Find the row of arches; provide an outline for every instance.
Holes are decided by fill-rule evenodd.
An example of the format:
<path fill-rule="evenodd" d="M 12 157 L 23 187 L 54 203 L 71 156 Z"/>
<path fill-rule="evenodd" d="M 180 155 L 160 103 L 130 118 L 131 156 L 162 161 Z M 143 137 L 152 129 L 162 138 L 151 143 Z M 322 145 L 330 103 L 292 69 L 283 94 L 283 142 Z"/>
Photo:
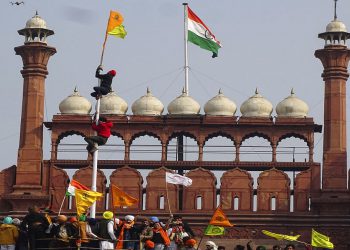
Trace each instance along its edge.
<path fill-rule="evenodd" d="M 127 209 L 133 211 L 158 211 L 169 212 L 169 206 L 173 212 L 183 211 L 187 212 L 212 211 L 220 204 L 223 209 L 229 212 L 243 212 L 247 213 L 262 212 L 288 213 L 292 211 L 299 212 L 310 212 L 310 198 L 312 194 L 311 185 L 311 169 L 298 173 L 295 178 L 292 191 L 290 187 L 291 178 L 284 172 L 273 168 L 260 173 L 257 179 L 257 185 L 254 189 L 252 175 L 247 171 L 237 168 L 224 172 L 220 180 L 220 185 L 217 190 L 217 178 L 213 172 L 202 168 L 197 168 L 186 173 L 187 177 L 192 179 L 193 183 L 190 187 L 183 187 L 183 197 L 179 196 L 181 186 L 171 184 L 165 185 L 165 173 L 172 171 L 163 167 L 150 172 L 144 177 L 135 169 L 126 166 L 113 171 L 109 177 L 109 184 L 107 186 L 107 179 L 103 172 L 99 169 L 97 181 L 97 190 L 105 194 L 104 200 L 98 202 L 98 212 L 109 208 L 110 200 L 108 186 L 114 184 L 125 192 L 139 200 L 139 202 Z M 52 200 L 51 204 L 53 208 L 59 208 L 70 178 L 65 171 L 52 166 L 51 170 L 50 187 Z M 87 186 L 91 185 L 91 166 L 77 170 L 71 177 Z M 74 199 L 70 205 L 68 200 L 64 204 L 65 209 L 75 211 Z M 147 182 L 144 189 L 142 185 L 145 180 Z M 182 208 L 178 202 L 182 199 Z"/>
<path fill-rule="evenodd" d="M 203 144 L 198 145 L 198 142 L 191 137 L 181 135 L 182 143 L 179 143 L 178 136 L 169 141 L 167 145 L 162 145 L 158 139 L 151 135 L 143 135 L 133 139 L 132 144 L 127 144 L 120 136 L 111 136 L 106 145 L 102 146 L 100 149 L 99 159 L 134 160 L 166 160 L 171 161 L 182 160 L 197 161 L 195 160 L 212 161 L 273 161 L 296 162 L 313 161 L 312 156 L 312 150 L 304 140 L 293 136 L 282 139 L 277 145 L 273 145 L 264 137 L 255 136 L 244 139 L 240 145 L 235 145 L 234 141 L 230 138 L 222 135 L 218 135 L 210 138 Z M 54 152 L 52 159 L 87 159 L 87 154 L 85 148 L 86 143 L 83 139 L 83 136 L 74 134 L 61 139 L 59 144 L 53 148 Z M 179 159 L 182 154 L 183 159 Z"/>

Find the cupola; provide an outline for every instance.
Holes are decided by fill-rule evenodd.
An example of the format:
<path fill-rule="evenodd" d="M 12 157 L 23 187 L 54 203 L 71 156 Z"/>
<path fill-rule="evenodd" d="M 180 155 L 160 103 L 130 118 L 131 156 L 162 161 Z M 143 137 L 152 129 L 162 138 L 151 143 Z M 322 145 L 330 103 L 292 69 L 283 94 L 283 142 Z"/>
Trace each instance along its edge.
<path fill-rule="evenodd" d="M 273 110 L 273 106 L 270 101 L 269 101 L 259 94 L 258 89 L 255 90 L 255 95 L 252 96 L 241 105 L 240 110 L 242 114 L 243 117 L 263 117 L 267 118 L 271 117 L 272 112 Z"/>
<path fill-rule="evenodd" d="M 294 91 L 292 88 L 290 96 L 287 97 L 279 103 L 276 107 L 276 112 L 278 117 L 279 117 L 302 118 L 307 117 L 309 109 L 308 105 L 302 100 L 295 96 Z"/>
<path fill-rule="evenodd" d="M 225 96 L 221 90 L 221 88 L 216 96 L 215 96 L 206 103 L 204 107 L 205 114 L 211 116 L 232 116 L 235 114 L 237 107 L 235 103 Z"/>
<path fill-rule="evenodd" d="M 136 100 L 132 105 L 132 111 L 134 115 L 153 116 L 158 116 L 162 114 L 164 109 L 164 106 L 161 101 L 157 98 L 153 96 L 149 88 L 147 88 L 147 94 L 143 96 Z"/>
<path fill-rule="evenodd" d="M 19 34 L 25 36 L 25 43 L 31 43 L 36 42 L 47 43 L 47 37 L 54 34 L 54 31 L 47 28 L 46 23 L 46 21 L 39 16 L 37 11 L 36 14 L 30 19 L 26 22 L 26 24 L 25 28 L 18 31 Z"/>
<path fill-rule="evenodd" d="M 188 95 L 184 89 L 183 88 L 182 95 L 179 96 L 169 104 L 167 108 L 170 115 L 195 115 L 199 114 L 200 110 L 200 106 L 198 102 Z"/>
<path fill-rule="evenodd" d="M 59 109 L 61 114 L 66 114 L 83 115 L 90 114 L 92 108 L 92 104 L 84 97 L 80 95 L 76 87 L 74 90 L 74 92 L 62 101 L 61 101 L 59 105 Z"/>
<path fill-rule="evenodd" d="M 334 12 L 334 18 L 326 27 L 326 32 L 322 33 L 321 33 L 317 36 L 325 41 L 325 46 L 330 45 L 346 45 L 346 39 L 347 41 L 350 37 L 350 33 L 347 32 L 347 29 L 344 23 L 337 19 L 337 1 L 335 1 Z"/>
<path fill-rule="evenodd" d="M 100 104 L 100 113 L 103 114 L 110 114 L 121 115 L 125 115 L 128 109 L 128 105 L 127 105 L 126 101 L 119 96 L 113 91 L 112 91 L 107 94 L 108 95 L 102 96 Z"/>

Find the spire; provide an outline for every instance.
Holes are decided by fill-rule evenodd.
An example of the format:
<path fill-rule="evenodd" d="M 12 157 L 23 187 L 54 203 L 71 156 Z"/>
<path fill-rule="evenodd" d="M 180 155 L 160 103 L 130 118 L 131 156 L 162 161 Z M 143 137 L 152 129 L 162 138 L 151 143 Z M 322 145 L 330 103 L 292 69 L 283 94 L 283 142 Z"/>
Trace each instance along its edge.
<path fill-rule="evenodd" d="M 334 20 L 337 20 L 337 1 L 339 0 L 334 0 Z"/>

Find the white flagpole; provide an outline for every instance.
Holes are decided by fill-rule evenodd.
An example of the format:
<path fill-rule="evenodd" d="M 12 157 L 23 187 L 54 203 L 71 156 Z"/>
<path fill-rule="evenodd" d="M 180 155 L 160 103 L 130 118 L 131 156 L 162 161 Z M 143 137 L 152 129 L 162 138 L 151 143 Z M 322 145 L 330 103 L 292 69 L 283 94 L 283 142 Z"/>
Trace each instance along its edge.
<path fill-rule="evenodd" d="M 188 63 L 188 41 L 187 43 L 188 37 L 188 3 L 183 3 L 184 7 L 184 50 L 185 64 L 184 69 L 185 67 L 185 92 L 188 96 L 189 95 L 188 76 L 188 72 L 189 68 Z"/>
<path fill-rule="evenodd" d="M 59 216 L 61 213 L 61 212 L 64 202 L 66 198 L 66 195 L 64 195 L 64 197 L 60 206 L 60 208 L 58 214 Z"/>
<path fill-rule="evenodd" d="M 91 190 L 96 192 L 97 190 L 96 181 L 97 183 L 97 172 L 98 154 L 98 147 L 97 149 L 93 155 L 93 162 L 92 177 L 92 181 Z M 95 120 L 97 126 L 99 121 L 100 102 L 100 98 L 98 98 L 98 99 L 95 106 Z M 95 218 L 96 212 L 96 200 L 90 208 L 90 218 Z M 101 80 L 99 80 L 99 82 L 98 86 L 100 86 L 101 82 Z"/>
<path fill-rule="evenodd" d="M 168 189 L 167 180 L 165 180 L 166 193 L 168 206 L 170 215 L 172 215 L 170 204 L 169 199 Z"/>

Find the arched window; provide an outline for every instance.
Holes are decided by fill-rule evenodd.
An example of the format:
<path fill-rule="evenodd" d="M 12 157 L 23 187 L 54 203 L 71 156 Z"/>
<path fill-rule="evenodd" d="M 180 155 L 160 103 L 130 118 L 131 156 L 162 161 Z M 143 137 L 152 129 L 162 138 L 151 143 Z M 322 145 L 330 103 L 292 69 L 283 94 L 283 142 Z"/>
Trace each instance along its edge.
<path fill-rule="evenodd" d="M 309 161 L 309 148 L 307 144 L 304 140 L 292 136 L 284 139 L 279 142 L 277 147 L 276 150 L 276 160 L 280 162 L 304 162 Z"/>
<path fill-rule="evenodd" d="M 308 200 L 308 211 L 311 211 L 311 197 L 309 197 Z"/>
<path fill-rule="evenodd" d="M 168 161 L 193 161 L 198 160 L 198 156 L 199 150 L 197 142 L 193 139 L 184 135 L 183 136 L 179 136 L 170 140 L 167 146 L 167 157 Z"/>
<path fill-rule="evenodd" d="M 272 148 L 270 142 L 266 139 L 260 136 L 254 136 L 248 138 L 243 141 L 240 147 L 240 161 L 263 161 L 268 162 L 272 160 Z"/>
<path fill-rule="evenodd" d="M 236 151 L 234 143 L 232 140 L 226 137 L 221 136 L 217 136 L 217 137 L 212 138 L 205 142 L 205 144 L 203 148 L 203 161 L 231 161 L 235 160 L 236 155 Z"/>
<path fill-rule="evenodd" d="M 276 211 L 276 198 L 275 197 L 271 197 L 271 211 Z"/>
<path fill-rule="evenodd" d="M 162 194 L 159 198 L 159 209 L 165 209 L 165 200 L 163 195 Z"/>
<path fill-rule="evenodd" d="M 162 151 L 162 147 L 160 141 L 156 138 L 152 136 L 146 135 L 135 138 L 132 142 L 132 143 L 130 147 L 130 159 L 133 160 L 159 160 L 161 159 Z"/>
<path fill-rule="evenodd" d="M 196 199 L 196 208 L 197 210 L 201 210 L 202 208 L 202 196 L 197 196 Z"/>
<path fill-rule="evenodd" d="M 233 200 L 233 210 L 239 210 L 239 197 L 237 196 L 235 196 Z"/>

